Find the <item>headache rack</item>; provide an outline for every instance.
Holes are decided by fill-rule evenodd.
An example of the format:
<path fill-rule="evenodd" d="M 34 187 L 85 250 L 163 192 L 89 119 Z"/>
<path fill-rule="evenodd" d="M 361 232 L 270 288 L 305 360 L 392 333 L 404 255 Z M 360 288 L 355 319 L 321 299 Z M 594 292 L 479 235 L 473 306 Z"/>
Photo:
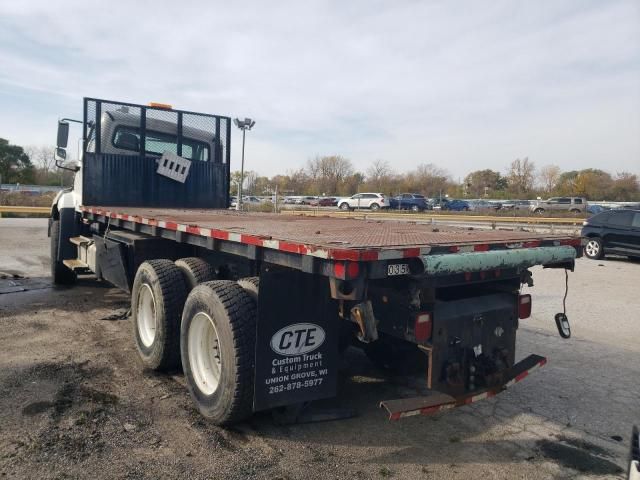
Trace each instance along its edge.
<path fill-rule="evenodd" d="M 227 208 L 229 203 L 231 121 L 229 117 L 173 109 L 166 106 L 149 106 L 85 97 L 83 113 L 83 203 L 87 205 L 188 208 Z M 183 182 L 158 173 L 158 160 L 165 152 L 169 155 L 183 157 L 192 163 Z"/>

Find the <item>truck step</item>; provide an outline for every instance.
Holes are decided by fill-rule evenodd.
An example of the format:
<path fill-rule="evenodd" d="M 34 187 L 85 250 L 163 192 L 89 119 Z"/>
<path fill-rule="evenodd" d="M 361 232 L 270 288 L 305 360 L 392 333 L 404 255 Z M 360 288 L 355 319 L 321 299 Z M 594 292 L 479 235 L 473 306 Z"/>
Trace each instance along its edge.
<path fill-rule="evenodd" d="M 93 240 L 89 238 L 82 236 L 76 236 L 78 237 L 73 237 L 69 238 L 69 241 L 74 244 L 79 246 L 83 244 L 92 242 Z"/>
<path fill-rule="evenodd" d="M 89 266 L 85 263 L 77 259 L 65 259 L 67 260 L 63 260 L 63 264 L 68 268 L 73 271 L 78 272 L 89 271 Z"/>

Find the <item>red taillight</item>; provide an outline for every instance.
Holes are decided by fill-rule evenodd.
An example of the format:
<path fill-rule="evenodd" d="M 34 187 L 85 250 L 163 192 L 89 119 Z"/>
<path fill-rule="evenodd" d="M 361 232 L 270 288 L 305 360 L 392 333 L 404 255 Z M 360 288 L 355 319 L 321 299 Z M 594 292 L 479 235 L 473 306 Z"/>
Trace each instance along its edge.
<path fill-rule="evenodd" d="M 341 279 L 353 279 L 357 277 L 359 273 L 359 266 L 357 262 L 336 262 L 334 265 L 334 277 Z"/>
<path fill-rule="evenodd" d="M 431 338 L 432 332 L 432 324 L 431 313 L 427 312 L 422 312 L 417 314 L 415 321 L 414 330 L 414 334 L 417 342 L 422 342 L 426 341 Z"/>
<path fill-rule="evenodd" d="M 530 317 L 531 313 L 532 306 L 532 302 L 531 295 L 526 294 L 519 296 L 518 314 L 520 319 L 525 319 Z"/>

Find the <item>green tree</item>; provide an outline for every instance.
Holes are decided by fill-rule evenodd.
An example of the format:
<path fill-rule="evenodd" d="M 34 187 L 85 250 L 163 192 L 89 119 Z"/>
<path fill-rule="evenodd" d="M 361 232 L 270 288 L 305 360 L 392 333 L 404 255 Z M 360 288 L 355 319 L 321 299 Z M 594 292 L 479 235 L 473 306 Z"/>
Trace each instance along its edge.
<path fill-rule="evenodd" d="M 11 145 L 7 139 L 0 138 L 0 174 L 3 183 L 34 183 L 34 169 L 29 157 L 21 146 Z"/>
<path fill-rule="evenodd" d="M 464 181 L 467 191 L 468 196 L 479 198 L 485 196 L 492 196 L 496 192 L 505 190 L 507 187 L 507 179 L 502 176 L 499 172 L 488 169 L 470 172 L 465 178 Z"/>
<path fill-rule="evenodd" d="M 613 185 L 611 191 L 612 200 L 619 201 L 636 201 L 640 200 L 640 184 L 638 180 L 638 176 L 629 172 L 619 172 L 613 180 Z"/>

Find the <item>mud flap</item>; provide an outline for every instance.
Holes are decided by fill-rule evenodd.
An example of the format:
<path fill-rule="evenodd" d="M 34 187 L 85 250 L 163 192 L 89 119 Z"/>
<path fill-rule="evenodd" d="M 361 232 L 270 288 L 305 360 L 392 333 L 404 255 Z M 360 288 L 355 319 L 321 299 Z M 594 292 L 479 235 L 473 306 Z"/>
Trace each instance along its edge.
<path fill-rule="evenodd" d="M 287 269 L 280 269 L 270 266 L 262 269 L 260 276 L 256 349 L 254 411 L 264 410 L 279 406 L 298 404 L 336 395 L 338 359 L 339 322 L 337 302 L 330 297 L 329 284 L 326 278 Z"/>
<path fill-rule="evenodd" d="M 530 355 L 506 371 L 504 376 L 507 380 L 502 386 L 494 388 L 476 391 L 456 397 L 438 392 L 428 396 L 384 401 L 379 404 L 388 411 L 390 420 L 397 420 L 405 417 L 419 415 L 430 415 L 492 397 L 527 377 L 529 373 L 545 365 L 547 359 L 538 355 Z"/>
<path fill-rule="evenodd" d="M 127 274 L 125 253 L 124 252 L 124 245 L 106 238 L 94 236 L 96 248 L 96 262 L 102 278 L 130 294 L 130 282 Z"/>
<path fill-rule="evenodd" d="M 77 251 L 76 246 L 69 241 L 70 238 L 78 235 L 79 231 L 79 222 L 75 210 L 72 208 L 60 209 L 59 222 L 60 222 L 59 235 L 58 261 L 61 262 L 64 260 L 73 259 L 77 258 Z"/>

